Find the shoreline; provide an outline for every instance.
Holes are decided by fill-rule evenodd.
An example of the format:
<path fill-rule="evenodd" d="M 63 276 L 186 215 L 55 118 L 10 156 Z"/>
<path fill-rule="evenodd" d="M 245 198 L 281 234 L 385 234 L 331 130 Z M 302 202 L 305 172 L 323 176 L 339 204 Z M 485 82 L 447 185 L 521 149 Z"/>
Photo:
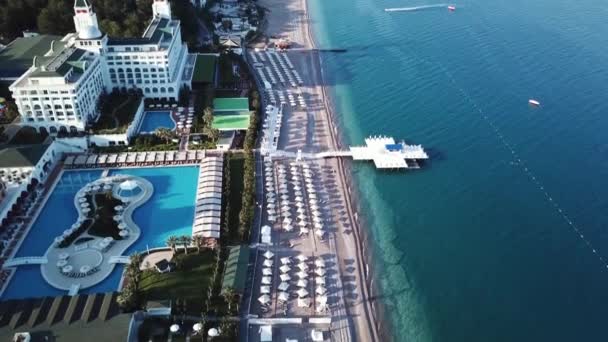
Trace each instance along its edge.
<path fill-rule="evenodd" d="M 365 293 L 364 297 L 368 324 L 372 341 L 380 341 L 393 340 L 392 336 L 388 336 L 380 329 L 378 317 L 386 317 L 386 310 L 381 302 L 371 300 L 373 294 L 379 292 L 370 276 L 373 265 L 372 259 L 374 252 L 372 246 L 365 246 L 365 241 L 369 241 L 369 232 L 361 227 L 366 227 L 365 220 L 358 215 L 360 206 L 359 191 L 353 184 L 352 161 L 346 161 L 342 159 L 337 159 L 336 163 L 341 184 L 341 191 L 346 202 L 346 206 L 356 245 L 358 266 L 361 277 L 360 282 L 364 283 Z M 319 53 L 315 52 L 314 60 L 318 65 L 318 72 L 322 82 L 319 86 L 321 93 L 321 97 L 324 109 L 327 114 L 325 118 L 328 125 L 332 147 L 338 149 L 342 148 L 344 138 L 343 133 L 338 129 L 339 123 L 334 105 L 325 84 L 323 62 Z M 309 6 L 309 0 L 300 0 L 305 14 L 305 23 L 307 37 L 312 49 L 318 48 L 312 27 Z M 371 251 L 367 255 L 363 254 L 365 250 Z"/>

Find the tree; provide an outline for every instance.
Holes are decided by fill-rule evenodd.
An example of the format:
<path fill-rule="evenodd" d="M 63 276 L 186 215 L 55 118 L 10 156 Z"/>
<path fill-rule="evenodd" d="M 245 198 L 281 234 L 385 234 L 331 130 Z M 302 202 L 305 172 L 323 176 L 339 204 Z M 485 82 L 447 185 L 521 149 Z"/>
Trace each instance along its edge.
<path fill-rule="evenodd" d="M 56 34 L 60 35 L 65 34 L 73 30 L 73 26 L 71 2 L 62 0 L 50 0 L 48 4 L 40 13 L 37 19 L 38 28 L 40 33 L 51 34 Z"/>
<path fill-rule="evenodd" d="M 192 235 L 192 241 L 195 246 L 197 250 L 197 253 L 200 253 L 200 250 L 204 243 L 204 239 L 202 236 L 198 235 L 194 235 L 193 237 Z"/>
<path fill-rule="evenodd" d="M 176 245 L 178 242 L 178 241 L 177 237 L 173 236 L 170 236 L 166 241 L 166 245 L 170 247 L 174 254 L 176 251 Z"/>
<path fill-rule="evenodd" d="M 183 245 L 185 255 L 186 254 L 188 254 L 188 247 L 191 243 L 192 241 L 192 237 L 190 236 L 184 235 L 179 238 L 180 243 Z"/>
<path fill-rule="evenodd" d="M 154 133 L 159 139 L 166 140 L 164 141 L 168 144 L 172 138 L 176 137 L 175 136 L 174 132 L 167 128 L 161 127 L 157 129 L 156 130 Z"/>
<path fill-rule="evenodd" d="M 209 130 L 209 134 L 208 135 L 212 141 L 216 141 L 218 140 L 220 135 L 220 131 L 217 129 L 213 128 Z"/>
<path fill-rule="evenodd" d="M 203 120 L 206 126 L 207 127 L 211 127 L 212 124 L 214 119 L 213 109 L 210 107 L 206 107 L 204 110 Z"/>
<path fill-rule="evenodd" d="M 228 305 L 228 311 L 231 312 L 231 304 L 234 302 L 238 295 L 233 287 L 228 287 L 222 292 L 222 296 L 223 296 Z"/>

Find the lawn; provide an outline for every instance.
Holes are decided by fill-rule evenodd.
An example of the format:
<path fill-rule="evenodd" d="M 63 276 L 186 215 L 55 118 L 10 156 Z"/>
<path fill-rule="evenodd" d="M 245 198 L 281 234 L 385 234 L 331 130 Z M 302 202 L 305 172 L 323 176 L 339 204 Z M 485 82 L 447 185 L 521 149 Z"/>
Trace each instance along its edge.
<path fill-rule="evenodd" d="M 215 258 L 213 250 L 201 250 L 200 254 L 193 251 L 188 255 L 178 254 L 174 256 L 183 260 L 177 264 L 181 264 L 180 270 L 162 274 L 155 271 L 145 271 L 142 275 L 140 287 L 142 294 L 144 300 L 189 299 L 194 300 L 199 308 L 203 297 L 206 293 L 212 279 L 213 267 L 215 263 Z M 200 314 L 200 308 L 197 313 Z"/>
<path fill-rule="evenodd" d="M 242 194 L 244 185 L 243 181 L 244 163 L 244 159 L 242 154 L 233 154 L 230 160 L 230 190 L 228 199 L 230 207 L 229 220 L 230 224 L 229 229 L 230 234 L 229 238 L 230 242 L 234 242 L 239 243 L 240 241 L 238 225 L 239 225 L 239 215 L 242 205 Z"/>

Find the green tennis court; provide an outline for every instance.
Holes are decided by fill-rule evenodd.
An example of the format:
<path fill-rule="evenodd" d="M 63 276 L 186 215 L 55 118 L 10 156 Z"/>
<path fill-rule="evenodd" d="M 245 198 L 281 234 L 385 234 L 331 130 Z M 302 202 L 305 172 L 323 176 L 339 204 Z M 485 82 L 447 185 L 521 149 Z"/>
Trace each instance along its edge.
<path fill-rule="evenodd" d="M 216 115 L 215 114 L 212 127 L 217 129 L 221 131 L 240 130 L 247 130 L 249 126 L 250 118 L 250 114 L 240 114 L 238 115 Z"/>

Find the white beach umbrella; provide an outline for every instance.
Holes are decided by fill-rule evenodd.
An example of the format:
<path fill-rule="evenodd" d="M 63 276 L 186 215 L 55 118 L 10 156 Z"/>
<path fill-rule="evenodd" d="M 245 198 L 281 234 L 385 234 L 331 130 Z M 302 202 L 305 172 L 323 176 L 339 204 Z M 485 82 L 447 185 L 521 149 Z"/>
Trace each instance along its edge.
<path fill-rule="evenodd" d="M 283 221 L 284 224 L 291 224 L 292 222 L 293 221 L 289 218 L 285 217 Z"/>
<path fill-rule="evenodd" d="M 284 265 L 280 267 L 280 271 L 283 273 L 286 273 L 290 271 L 292 269 L 289 266 L 285 265 Z"/>
<path fill-rule="evenodd" d="M 319 285 L 325 285 L 326 283 L 325 277 L 323 277 L 317 276 L 315 279 L 315 283 Z"/>
<path fill-rule="evenodd" d="M 325 267 L 325 261 L 323 259 L 317 258 L 315 261 L 315 266 L 320 267 Z"/>
<path fill-rule="evenodd" d="M 296 274 L 299 277 L 297 278 L 304 279 L 308 277 L 308 274 L 305 272 L 301 271 Z"/>
<path fill-rule="evenodd" d="M 287 210 L 287 211 L 291 209 L 292 208 L 288 205 L 286 204 L 284 204 L 281 206 L 281 210 Z"/>
<path fill-rule="evenodd" d="M 284 230 L 289 232 L 290 231 L 294 230 L 293 229 L 293 226 L 289 224 L 285 224 L 287 225 L 284 225 Z"/>
<path fill-rule="evenodd" d="M 71 265 L 67 265 L 63 267 L 62 270 L 63 273 L 68 273 L 72 271 L 73 270 L 73 266 Z"/>
<path fill-rule="evenodd" d="M 317 222 L 315 222 L 314 225 L 317 230 L 323 230 L 323 227 L 321 223 Z"/>
<path fill-rule="evenodd" d="M 180 331 L 180 326 L 178 324 L 174 324 L 170 326 L 170 332 L 172 333 L 176 333 Z"/>
<path fill-rule="evenodd" d="M 192 328 L 194 332 L 200 333 L 202 331 L 203 327 L 204 326 L 200 323 L 195 323 L 197 324 L 194 324 Z"/>
<path fill-rule="evenodd" d="M 305 211 L 304 207 L 298 207 L 297 210 L 297 212 L 301 214 L 305 214 L 306 211 Z"/>
<path fill-rule="evenodd" d="M 267 212 L 267 214 L 270 216 L 276 215 L 276 210 L 271 208 L 272 209 L 268 209 Z"/>
<path fill-rule="evenodd" d="M 320 211 L 316 210 L 312 211 L 313 216 L 316 217 L 321 217 L 322 215 Z"/>
<path fill-rule="evenodd" d="M 282 282 L 278 287 L 279 290 L 281 291 L 285 291 L 289 288 L 289 284 L 286 282 Z"/>
<path fill-rule="evenodd" d="M 272 209 L 276 208 L 276 204 L 274 202 L 270 202 L 270 200 L 268 204 L 267 202 L 267 208 Z"/>
<path fill-rule="evenodd" d="M 327 305 L 327 300 L 328 300 L 327 296 L 323 295 L 319 295 L 321 296 L 317 296 L 317 304 L 323 306 Z"/>
<path fill-rule="evenodd" d="M 300 233 L 303 234 L 307 234 L 309 233 L 309 229 L 307 228 L 300 228 Z"/>
<path fill-rule="evenodd" d="M 317 274 L 319 276 L 324 276 L 326 274 L 326 270 L 323 268 L 318 268 L 315 270 L 315 274 Z"/>
<path fill-rule="evenodd" d="M 319 223 L 319 224 L 323 222 L 322 218 L 319 216 L 313 216 L 313 220 L 315 223 Z"/>
<path fill-rule="evenodd" d="M 312 192 L 310 193 L 309 194 L 309 198 L 312 199 L 317 199 L 317 195 L 313 192 Z"/>
<path fill-rule="evenodd" d="M 270 268 L 263 268 L 262 273 L 264 276 L 268 276 L 272 275 L 272 269 Z"/>
<path fill-rule="evenodd" d="M 308 298 L 298 298 L 297 304 L 299 308 L 309 307 L 310 305 L 310 299 Z"/>
<path fill-rule="evenodd" d="M 295 205 L 299 208 L 304 208 L 305 206 L 305 204 L 301 201 L 297 201 Z"/>
<path fill-rule="evenodd" d="M 308 280 L 304 279 L 300 279 L 297 283 L 297 287 L 303 288 L 307 287 L 308 283 Z"/>
<path fill-rule="evenodd" d="M 304 199 L 300 196 L 296 196 L 295 199 L 297 201 L 301 201 Z"/>
<path fill-rule="evenodd" d="M 276 220 L 276 216 L 272 215 L 269 215 L 268 220 L 271 222 L 275 222 Z"/>
<path fill-rule="evenodd" d="M 56 264 L 57 267 L 61 268 L 67 265 L 68 263 L 68 261 L 64 259 L 60 260 L 58 260 Z"/>
<path fill-rule="evenodd" d="M 299 269 L 303 271 L 307 271 L 309 268 L 309 266 L 304 262 L 302 262 L 297 265 Z"/>
<path fill-rule="evenodd" d="M 274 257 L 274 253 L 270 252 L 272 251 L 267 250 L 263 255 L 266 259 L 270 259 Z"/>
<path fill-rule="evenodd" d="M 271 277 L 267 276 L 263 277 L 262 276 L 261 283 L 264 284 L 268 285 L 272 283 Z"/>
<path fill-rule="evenodd" d="M 294 190 L 298 191 L 302 189 L 299 185 L 296 184 L 294 187 Z"/>
<path fill-rule="evenodd" d="M 271 300 L 269 296 L 267 295 L 263 295 L 259 297 L 258 300 L 262 305 L 264 305 L 270 302 Z"/>
<path fill-rule="evenodd" d="M 265 226 L 262 226 L 261 230 L 261 234 L 264 235 L 270 235 L 271 233 L 271 229 L 273 229 L 269 226 L 267 225 L 263 225 Z"/>
<path fill-rule="evenodd" d="M 288 211 L 282 211 L 282 216 L 285 216 L 283 217 L 288 218 L 292 216 L 290 212 Z"/>
<path fill-rule="evenodd" d="M 127 230 L 120 230 L 119 235 L 119 236 L 123 237 L 127 237 L 129 235 L 129 231 Z"/>
<path fill-rule="evenodd" d="M 280 260 L 282 264 L 287 265 L 285 264 L 290 264 L 291 262 L 291 258 L 289 257 L 282 257 Z"/>
<path fill-rule="evenodd" d="M 260 293 L 265 294 L 269 294 L 270 292 L 270 286 L 265 285 L 260 287 Z"/>
<path fill-rule="evenodd" d="M 308 260 L 308 257 L 302 254 L 300 254 L 295 258 L 299 260 L 298 261 L 304 262 Z"/>
<path fill-rule="evenodd" d="M 263 266 L 268 267 L 272 267 L 273 265 L 273 261 L 269 259 L 268 259 L 263 262 Z"/>
<path fill-rule="evenodd" d="M 302 288 L 301 288 L 296 292 L 300 298 L 304 298 L 304 297 L 308 296 L 309 292 L 306 290 Z"/>
<path fill-rule="evenodd" d="M 287 292 L 280 292 L 278 295 L 277 299 L 282 302 L 287 302 L 289 298 L 289 296 Z"/>
<path fill-rule="evenodd" d="M 327 292 L 326 288 L 322 286 L 318 286 L 315 290 L 315 293 L 319 295 L 323 295 L 327 293 Z"/>
<path fill-rule="evenodd" d="M 280 277 L 281 281 L 285 282 L 291 280 L 291 277 L 287 274 L 281 274 Z"/>
<path fill-rule="evenodd" d="M 301 213 L 302 214 L 300 214 L 296 217 L 301 221 L 305 221 L 306 219 L 306 215 L 305 215 Z"/>

